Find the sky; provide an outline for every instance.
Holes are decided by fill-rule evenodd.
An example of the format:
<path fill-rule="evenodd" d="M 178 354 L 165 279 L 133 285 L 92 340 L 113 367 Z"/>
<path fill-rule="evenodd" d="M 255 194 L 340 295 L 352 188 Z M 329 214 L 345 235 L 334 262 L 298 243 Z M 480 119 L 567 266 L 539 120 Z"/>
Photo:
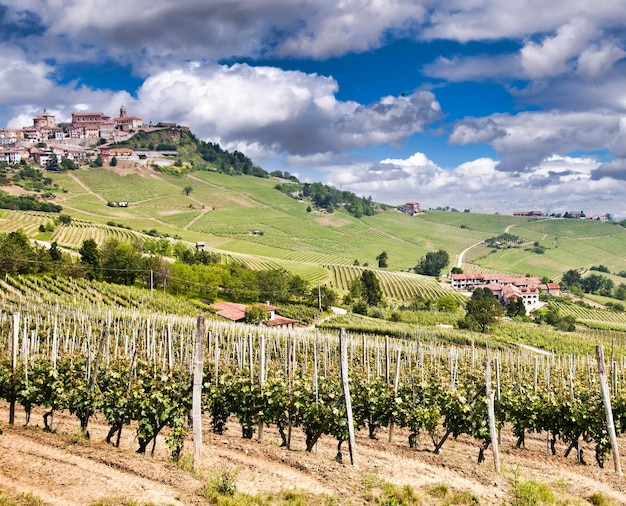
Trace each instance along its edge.
<path fill-rule="evenodd" d="M 46 109 L 60 121 L 70 120 L 72 111 L 99 111 L 116 118 L 122 105 L 146 122 L 173 121 L 190 127 L 197 136 L 231 150 L 239 149 L 267 171 L 287 171 L 305 182 L 319 181 L 391 205 L 417 200 L 424 208 L 448 207 L 484 213 L 538 210 L 552 214 L 581 209 L 588 215 L 609 213 L 615 217 L 626 217 L 626 2 L 618 0 L 355 0 L 0 0 L 0 127 L 18 128 L 32 125 L 32 118 Z"/>

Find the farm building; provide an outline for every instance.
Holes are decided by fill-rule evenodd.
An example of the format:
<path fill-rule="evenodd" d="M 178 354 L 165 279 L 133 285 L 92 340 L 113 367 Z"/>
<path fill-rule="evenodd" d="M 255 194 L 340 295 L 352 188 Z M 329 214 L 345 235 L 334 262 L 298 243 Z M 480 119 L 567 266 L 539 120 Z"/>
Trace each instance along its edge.
<path fill-rule="evenodd" d="M 210 307 L 217 310 L 217 315 L 234 322 L 244 322 L 245 318 L 245 312 L 248 306 L 243 304 L 228 302 L 214 302 Z M 294 328 L 298 321 L 278 315 L 276 312 L 279 308 L 265 303 L 264 307 L 269 314 L 269 318 L 263 322 L 265 326 L 274 327 Z"/>

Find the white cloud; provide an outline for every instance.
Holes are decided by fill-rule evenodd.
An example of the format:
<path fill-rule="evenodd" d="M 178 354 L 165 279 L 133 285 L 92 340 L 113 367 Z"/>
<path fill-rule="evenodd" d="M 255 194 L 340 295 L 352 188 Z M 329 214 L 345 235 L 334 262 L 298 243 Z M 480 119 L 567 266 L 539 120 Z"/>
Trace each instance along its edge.
<path fill-rule="evenodd" d="M 419 131 L 442 116 L 439 105 L 431 92 L 417 92 L 405 97 L 384 97 L 379 101 L 368 105 L 336 100 L 337 82 L 331 78 L 294 71 L 285 71 L 271 67 L 257 67 L 241 64 L 231 66 L 208 64 L 195 64 L 174 70 L 166 70 L 148 77 L 138 91 L 138 107 L 144 117 L 165 119 L 188 125 L 199 137 L 216 139 L 225 144 L 244 143 L 260 147 L 268 153 L 286 153 L 297 155 L 342 151 L 374 144 L 398 142 Z"/>
<path fill-rule="evenodd" d="M 626 6 L 622 0 L 608 0 L 601 2 L 590 2 L 586 0 L 555 0 L 548 5 L 542 0 L 522 0 L 515 2 L 496 0 L 445 0 L 434 3 L 428 26 L 421 32 L 421 37 L 428 40 L 435 39 L 445 39 L 465 42 L 477 40 L 520 39 L 532 34 L 545 34 L 553 32 L 561 27 L 570 23 L 572 19 L 582 19 L 596 26 L 618 27 L 623 26 L 626 14 Z"/>
<path fill-rule="evenodd" d="M 625 57 L 626 52 L 614 44 L 609 42 L 602 42 L 593 45 L 585 49 L 580 55 L 578 59 L 577 74 L 587 78 L 597 78 L 608 73 L 615 62 Z"/>
<path fill-rule="evenodd" d="M 452 169 L 441 168 L 422 153 L 416 153 L 406 159 L 386 159 L 374 164 L 361 161 L 344 160 L 338 164 L 324 166 L 328 183 L 363 196 L 371 196 L 374 200 L 396 205 L 410 201 L 419 201 L 426 207 L 450 206 L 461 210 L 469 208 L 477 212 L 510 212 L 527 209 L 538 209 L 548 212 L 562 212 L 573 209 L 583 209 L 588 212 L 603 213 L 608 212 L 618 216 L 626 216 L 626 204 L 621 196 L 626 189 L 626 175 L 623 164 L 613 170 L 613 175 L 604 174 L 604 179 L 594 177 L 602 163 L 590 157 L 565 157 L 556 155 L 550 156 L 525 173 L 508 173 L 497 170 L 498 161 L 488 158 L 483 158 L 464 163 Z"/>
<path fill-rule="evenodd" d="M 572 59 L 578 56 L 586 46 L 589 40 L 594 34 L 594 28 L 585 20 L 577 19 L 559 28 L 554 36 L 544 38 L 540 44 L 530 41 L 521 49 L 521 64 L 528 76 L 533 79 L 555 76 L 569 72 L 573 66 Z"/>
<path fill-rule="evenodd" d="M 526 112 L 515 115 L 497 114 L 482 118 L 470 118 L 458 122 L 450 136 L 450 144 L 464 144 L 488 142 L 503 160 L 497 168 L 506 171 L 525 171 L 537 165 L 544 159 L 554 153 L 564 155 L 576 150 L 599 150 L 609 148 L 613 140 L 619 135 L 620 115 L 610 112 L 568 112 L 553 111 L 549 112 Z"/>

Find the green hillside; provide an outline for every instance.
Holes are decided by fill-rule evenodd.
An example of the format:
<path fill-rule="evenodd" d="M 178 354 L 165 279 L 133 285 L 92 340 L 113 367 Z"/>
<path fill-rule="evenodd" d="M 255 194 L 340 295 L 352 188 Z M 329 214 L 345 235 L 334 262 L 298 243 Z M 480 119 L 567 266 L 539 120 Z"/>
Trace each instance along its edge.
<path fill-rule="evenodd" d="M 125 241 L 171 237 L 193 244 L 201 240 L 210 251 L 220 254 L 223 262 L 235 262 L 255 269 L 284 268 L 314 283 L 328 283 L 343 292 L 354 275 L 353 266 L 377 268 L 376 257 L 385 250 L 389 259 L 383 284 L 386 296 L 407 299 L 418 293 L 440 293 L 442 289 L 433 279 L 408 273 L 426 253 L 440 249 L 449 252 L 450 263 L 444 273 L 459 264 L 459 255 L 464 254 L 462 265 L 464 271 L 493 271 L 538 275 L 557 280 L 569 269 L 586 270 L 600 263 L 609 268 L 611 278 L 616 286 L 625 279 L 616 275 L 626 269 L 626 230 L 619 224 L 567 219 L 532 219 L 495 214 L 489 215 L 451 211 L 431 211 L 411 217 L 389 207 L 381 206 L 374 215 L 357 218 L 340 208 L 326 213 L 306 199 L 300 200 L 275 188 L 285 179 L 228 174 L 212 170 L 195 170 L 179 174 L 162 172 L 143 162 L 120 161 L 116 167 L 87 168 L 59 173 L 46 173 L 58 187 L 53 202 L 63 207 L 63 213 L 72 216 L 72 223 L 40 233 L 40 225 L 52 225 L 53 213 L 0 210 L 0 231 L 23 229 L 31 238 L 56 242 L 63 247 L 77 250 L 84 240 L 91 237 L 102 245 L 110 236 Z M 510 247 L 489 248 L 484 242 L 506 232 L 520 239 Z M 198 150 L 199 144 L 186 138 L 174 145 L 180 150 Z M 155 138 L 144 147 L 167 146 L 168 138 Z M 148 141 L 136 137 L 132 147 L 142 147 Z M 128 202 L 128 207 L 111 207 L 116 202 Z"/>

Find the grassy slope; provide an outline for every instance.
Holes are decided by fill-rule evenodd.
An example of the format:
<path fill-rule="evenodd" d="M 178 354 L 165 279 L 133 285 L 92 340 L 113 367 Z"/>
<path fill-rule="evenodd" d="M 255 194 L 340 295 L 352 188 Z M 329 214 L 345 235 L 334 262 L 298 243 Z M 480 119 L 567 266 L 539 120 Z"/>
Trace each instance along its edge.
<path fill-rule="evenodd" d="M 376 265 L 376 256 L 383 250 L 388 253 L 389 271 L 407 271 L 427 252 L 442 248 L 449 252 L 452 266 L 462 251 L 502 232 L 508 227 L 511 233 L 540 244 L 547 249 L 543 255 L 530 252 L 528 246 L 495 251 L 477 245 L 466 254 L 467 270 L 488 270 L 545 275 L 556 280 L 569 268 L 585 268 L 602 263 L 614 273 L 626 268 L 626 230 L 619 226 L 596 222 L 565 220 L 529 220 L 511 216 L 435 211 L 411 218 L 394 210 L 388 210 L 374 216 L 357 219 L 340 210 L 330 215 L 306 211 L 307 204 L 288 197 L 275 189 L 276 180 L 202 172 L 176 177 L 159 173 L 124 161 L 115 171 L 108 168 L 90 169 L 52 175 L 54 181 L 67 191 L 59 195 L 59 201 L 74 219 L 98 224 L 76 223 L 68 230 L 59 230 L 37 238 L 58 240 L 63 246 L 76 248 L 88 233 L 96 233 L 102 242 L 110 233 L 122 238 L 130 234 L 107 226 L 109 222 L 122 223 L 136 231 L 155 229 L 191 242 L 202 240 L 211 248 L 253 267 L 282 265 L 316 282 L 329 279 L 329 271 L 321 265 L 351 265 L 356 259 L 361 264 Z M 22 226 L 33 236 L 37 236 L 37 227 L 50 219 L 44 215 L 32 216 L 4 211 L 0 215 L 0 230 L 10 230 Z M 109 208 L 105 201 L 129 201 L 129 208 Z M 182 190 L 189 185 L 193 188 L 187 197 Z"/>

